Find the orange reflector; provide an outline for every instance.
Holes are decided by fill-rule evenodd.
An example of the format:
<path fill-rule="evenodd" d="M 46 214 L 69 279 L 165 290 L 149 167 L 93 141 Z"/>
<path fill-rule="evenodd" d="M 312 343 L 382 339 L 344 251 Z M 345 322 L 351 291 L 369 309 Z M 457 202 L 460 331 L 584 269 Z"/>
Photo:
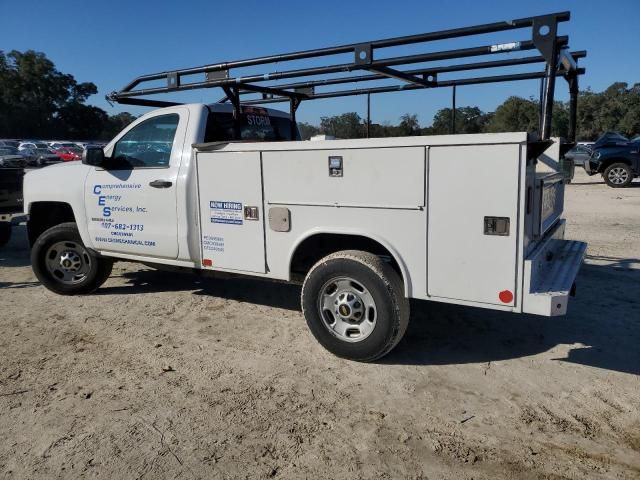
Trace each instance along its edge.
<path fill-rule="evenodd" d="M 512 302 L 514 297 L 512 292 L 508 290 L 504 290 L 500 292 L 499 293 L 499 298 L 501 302 L 506 303 L 510 303 Z"/>
<path fill-rule="evenodd" d="M 211 267 L 213 265 L 213 261 L 210 259 L 203 259 L 202 261 L 202 265 L 206 267 Z"/>

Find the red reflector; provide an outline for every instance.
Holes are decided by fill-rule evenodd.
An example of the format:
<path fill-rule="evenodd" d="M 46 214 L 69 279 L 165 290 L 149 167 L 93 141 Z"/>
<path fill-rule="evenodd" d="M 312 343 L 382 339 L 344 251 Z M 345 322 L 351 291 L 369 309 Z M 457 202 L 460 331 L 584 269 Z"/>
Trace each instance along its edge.
<path fill-rule="evenodd" d="M 211 259 L 203 259 L 202 261 L 202 265 L 206 267 L 210 267 L 214 264 L 213 263 Z"/>
<path fill-rule="evenodd" d="M 512 302 L 514 297 L 512 292 L 508 290 L 504 290 L 499 293 L 499 298 L 501 302 L 506 303 L 510 303 Z"/>

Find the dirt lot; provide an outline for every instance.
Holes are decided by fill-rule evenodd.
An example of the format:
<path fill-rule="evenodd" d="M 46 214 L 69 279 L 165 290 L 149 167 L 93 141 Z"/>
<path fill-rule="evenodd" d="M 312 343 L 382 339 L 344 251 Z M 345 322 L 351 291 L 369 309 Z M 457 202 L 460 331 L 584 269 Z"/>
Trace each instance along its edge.
<path fill-rule="evenodd" d="M 313 478 L 477 478 L 640 478 L 640 185 L 616 191 L 583 174 L 567 189 L 568 236 L 589 241 L 589 255 L 578 279 L 578 297 L 572 301 L 567 318 L 522 316 L 414 301 L 409 333 L 393 353 L 378 364 L 359 364 L 332 357 L 313 340 L 298 309 L 299 287 L 245 280 L 205 280 L 194 276 L 159 272 L 130 263 L 117 264 L 112 278 L 93 296 L 68 298 L 54 295 L 39 285 L 31 271 L 23 228 L 0 254 L 0 476 L 4 478 Z"/>

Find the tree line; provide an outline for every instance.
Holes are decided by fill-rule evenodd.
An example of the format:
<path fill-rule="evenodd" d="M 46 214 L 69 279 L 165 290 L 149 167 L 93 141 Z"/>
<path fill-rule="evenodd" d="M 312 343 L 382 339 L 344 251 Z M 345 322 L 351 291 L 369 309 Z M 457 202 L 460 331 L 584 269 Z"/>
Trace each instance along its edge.
<path fill-rule="evenodd" d="M 21 52 L 13 50 L 7 53 L 0 51 L 0 138 L 72 139 L 77 140 L 110 139 L 133 120 L 134 116 L 126 112 L 110 116 L 104 110 L 85 103 L 89 96 L 97 93 L 96 84 L 89 82 L 78 83 L 72 75 L 63 73 L 57 70 L 53 62 L 40 52 L 30 51 Z"/>
<path fill-rule="evenodd" d="M 93 82 L 78 83 L 72 75 L 60 72 L 44 53 L 32 51 L 19 52 L 14 50 L 7 53 L 0 50 L 0 138 L 34 138 L 83 140 L 112 138 L 136 117 L 127 112 L 111 115 L 100 108 L 86 104 L 87 99 L 98 91 Z M 630 137 L 640 133 L 640 82 L 631 86 L 617 81 L 604 91 L 596 93 L 588 89 L 579 93 L 577 121 L 578 140 L 594 140 L 604 131 L 617 131 Z M 517 131 L 535 131 L 538 126 L 539 101 L 531 98 L 510 97 L 493 112 L 485 112 L 474 106 L 456 108 L 455 121 L 456 133 L 471 133 Z M 375 137 L 445 134 L 450 132 L 452 109 L 445 108 L 436 112 L 430 126 L 421 127 L 416 114 L 404 114 L 398 123 L 369 124 L 370 136 Z M 317 134 L 331 135 L 340 138 L 361 138 L 366 136 L 366 121 L 356 111 L 322 118 L 319 125 L 299 122 L 300 135 L 305 139 Z M 552 132 L 556 136 L 568 136 L 568 103 L 555 101 Z"/>
<path fill-rule="evenodd" d="M 596 93 L 588 89 L 579 93 L 577 116 L 577 139 L 584 141 L 594 141 L 605 131 L 616 131 L 630 137 L 640 134 L 640 82 L 631 86 L 623 82 L 615 82 L 604 91 Z M 455 133 L 480 133 L 518 131 L 536 131 L 538 127 L 540 106 L 538 100 L 511 96 L 492 112 L 485 112 L 474 106 L 455 108 Z M 430 126 L 420 127 L 417 114 L 404 114 L 397 125 L 370 123 L 369 128 L 370 137 L 379 137 L 448 134 L 451 130 L 452 108 L 444 108 L 436 112 Z M 298 122 L 302 138 L 307 138 L 320 134 L 330 135 L 339 138 L 362 138 L 366 136 L 366 121 L 357 112 L 349 112 L 340 115 L 321 117 L 320 125 Z M 567 137 L 569 125 L 569 107 L 568 102 L 555 101 L 553 110 L 552 129 L 552 136 Z"/>

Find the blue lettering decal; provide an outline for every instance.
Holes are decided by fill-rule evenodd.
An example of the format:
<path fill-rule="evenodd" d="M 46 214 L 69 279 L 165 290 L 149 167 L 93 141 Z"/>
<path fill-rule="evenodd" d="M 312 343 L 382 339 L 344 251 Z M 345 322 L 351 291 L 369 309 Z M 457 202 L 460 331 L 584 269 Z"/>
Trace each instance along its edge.
<path fill-rule="evenodd" d="M 111 215 L 111 208 L 105 206 L 103 209 L 103 216 L 106 217 L 112 216 Z"/>
<path fill-rule="evenodd" d="M 95 185 L 93 189 L 93 193 L 97 195 L 100 195 L 101 191 L 101 185 Z"/>
<path fill-rule="evenodd" d="M 106 197 L 104 196 L 99 196 L 98 203 L 99 206 L 105 206 L 106 204 Z"/>

